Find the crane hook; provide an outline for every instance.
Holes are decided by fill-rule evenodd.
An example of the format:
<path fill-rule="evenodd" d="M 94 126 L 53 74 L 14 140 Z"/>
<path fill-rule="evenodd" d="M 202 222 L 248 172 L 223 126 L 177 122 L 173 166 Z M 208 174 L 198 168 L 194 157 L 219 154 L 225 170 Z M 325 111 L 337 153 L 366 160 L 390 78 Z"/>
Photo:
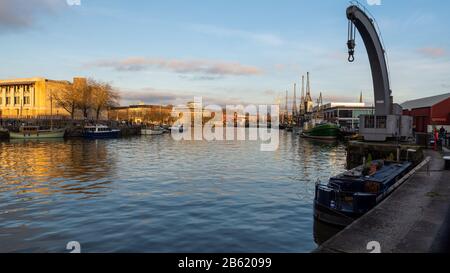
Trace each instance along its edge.
<path fill-rule="evenodd" d="M 355 57 L 354 57 L 353 53 L 349 53 L 348 61 L 351 63 L 355 61 Z"/>
<path fill-rule="evenodd" d="M 354 39 L 350 39 L 352 40 L 349 40 L 347 44 L 348 48 L 349 57 L 348 60 L 350 62 L 354 62 L 355 58 L 354 55 L 356 44 Z"/>

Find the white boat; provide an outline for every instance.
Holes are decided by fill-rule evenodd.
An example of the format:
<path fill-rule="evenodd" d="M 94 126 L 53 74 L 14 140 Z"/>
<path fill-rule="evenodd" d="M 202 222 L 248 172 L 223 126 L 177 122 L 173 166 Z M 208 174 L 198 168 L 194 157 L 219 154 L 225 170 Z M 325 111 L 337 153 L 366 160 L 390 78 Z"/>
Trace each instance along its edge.
<path fill-rule="evenodd" d="M 186 130 L 185 129 L 183 125 L 175 125 L 171 127 L 170 126 L 169 131 L 172 133 L 182 133 Z"/>
<path fill-rule="evenodd" d="M 40 130 L 40 126 L 22 126 L 19 131 L 20 132 L 9 132 L 11 140 L 12 139 L 38 139 L 59 138 L 63 138 L 65 134 L 65 129 L 51 130 Z"/>
<path fill-rule="evenodd" d="M 164 134 L 164 129 L 160 127 L 156 126 L 155 127 L 149 128 L 145 128 L 141 129 L 141 135 L 160 135 Z"/>

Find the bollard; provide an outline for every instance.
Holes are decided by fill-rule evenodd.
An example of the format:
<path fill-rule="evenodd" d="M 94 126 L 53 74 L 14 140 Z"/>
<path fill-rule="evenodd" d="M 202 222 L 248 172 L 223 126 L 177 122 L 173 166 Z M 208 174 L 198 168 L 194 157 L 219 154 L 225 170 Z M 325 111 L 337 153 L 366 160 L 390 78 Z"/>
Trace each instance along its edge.
<path fill-rule="evenodd" d="M 445 164 L 445 170 L 450 170 L 450 156 L 444 156 Z"/>

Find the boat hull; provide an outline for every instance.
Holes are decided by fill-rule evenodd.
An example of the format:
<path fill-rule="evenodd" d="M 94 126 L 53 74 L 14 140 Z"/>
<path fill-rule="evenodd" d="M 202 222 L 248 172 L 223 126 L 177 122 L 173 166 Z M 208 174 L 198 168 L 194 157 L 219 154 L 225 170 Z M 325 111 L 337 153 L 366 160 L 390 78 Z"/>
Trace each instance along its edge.
<path fill-rule="evenodd" d="M 362 216 L 362 214 L 359 215 L 351 213 L 347 213 L 339 211 L 334 210 L 328 207 L 322 205 L 315 201 L 314 206 L 314 216 L 315 220 L 334 226 L 345 227 L 349 225 L 358 218 Z"/>
<path fill-rule="evenodd" d="M 57 130 L 59 131 L 47 132 L 28 133 L 14 132 L 10 132 L 9 134 L 11 139 L 43 139 L 60 138 L 64 138 L 65 132 L 65 130 Z"/>
<path fill-rule="evenodd" d="M 118 138 L 120 135 L 120 131 L 110 131 L 108 132 L 85 132 L 83 136 L 86 138 L 91 139 L 103 139 Z"/>
<path fill-rule="evenodd" d="M 317 139 L 324 140 L 333 140 L 337 139 L 340 133 L 340 128 L 334 125 L 327 124 L 325 125 L 320 125 L 313 128 L 307 131 L 305 131 L 302 135 L 302 137 L 307 138 Z"/>
<path fill-rule="evenodd" d="M 302 133 L 301 136 L 302 138 L 306 138 L 320 140 L 337 140 L 338 137 L 336 136 L 313 136 L 306 133 Z"/>
<path fill-rule="evenodd" d="M 164 131 L 162 130 L 156 130 L 146 129 L 142 129 L 141 131 L 141 135 L 160 135 L 164 134 Z"/>
<path fill-rule="evenodd" d="M 5 129 L 1 129 L 0 127 L 0 139 L 8 139 L 9 137 L 9 131 Z"/>

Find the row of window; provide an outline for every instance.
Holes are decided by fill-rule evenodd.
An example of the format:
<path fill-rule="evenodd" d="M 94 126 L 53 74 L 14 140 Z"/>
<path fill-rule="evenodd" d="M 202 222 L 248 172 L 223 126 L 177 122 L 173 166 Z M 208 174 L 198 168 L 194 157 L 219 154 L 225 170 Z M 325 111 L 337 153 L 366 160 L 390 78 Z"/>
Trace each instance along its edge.
<path fill-rule="evenodd" d="M 26 93 L 32 91 L 34 87 L 34 85 L 13 85 L 9 86 L 1 86 L 0 90 L 2 93 L 4 92 L 8 94 L 9 93 L 17 93 L 21 91 L 22 90 Z"/>
<path fill-rule="evenodd" d="M 368 115 L 373 113 L 373 111 L 371 110 L 336 110 L 332 111 L 326 111 L 325 113 L 325 117 L 328 118 L 352 118 L 357 119 L 362 115 Z"/>
<path fill-rule="evenodd" d="M 387 126 L 387 117 L 385 116 L 365 116 L 365 128 L 372 128 L 385 129 Z"/>
<path fill-rule="evenodd" d="M 6 97 L 5 98 L 5 105 L 20 105 L 20 96 L 16 96 L 12 98 L 8 96 Z M 30 96 L 24 96 L 23 99 L 23 104 L 26 105 L 30 105 L 31 103 L 31 101 Z M 0 97 L 0 106 L 3 105 L 3 97 Z"/>

